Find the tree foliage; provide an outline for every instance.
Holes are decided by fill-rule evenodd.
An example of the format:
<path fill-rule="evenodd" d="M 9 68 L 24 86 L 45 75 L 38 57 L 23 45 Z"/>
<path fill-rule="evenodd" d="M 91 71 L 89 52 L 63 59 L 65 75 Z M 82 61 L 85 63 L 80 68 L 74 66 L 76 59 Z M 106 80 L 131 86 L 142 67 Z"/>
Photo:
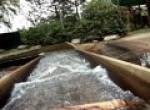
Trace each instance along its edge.
<path fill-rule="evenodd" d="M 21 34 L 23 38 L 23 41 L 27 44 L 32 45 L 36 45 L 40 44 L 45 45 L 52 44 L 61 43 L 67 41 L 70 36 L 68 38 L 67 34 L 62 28 L 59 21 L 50 21 L 52 22 L 39 24 L 36 28 L 34 27 L 29 28 L 31 29 L 21 31 Z"/>
<path fill-rule="evenodd" d="M 92 31 L 101 33 L 103 35 L 119 33 L 119 34 L 124 33 L 125 33 L 126 29 L 125 30 L 125 26 L 122 19 L 120 15 L 119 16 L 118 8 L 109 1 L 111 0 L 94 0 L 86 6 L 85 7 L 83 13 L 84 18 L 90 22 L 91 22 L 92 29 L 90 30 Z"/>
<path fill-rule="evenodd" d="M 50 18 L 48 22 L 43 24 L 43 23 L 38 25 L 35 27 L 28 30 L 25 30 L 21 32 L 25 42 L 29 44 L 41 44 L 45 45 L 50 44 L 61 43 L 67 41 L 71 41 L 71 39 L 76 38 L 80 38 L 82 42 L 85 42 L 90 36 L 92 39 L 97 38 L 102 39 L 103 37 L 104 36 L 110 34 L 122 34 L 126 33 L 126 29 L 122 19 L 121 19 L 116 7 L 109 1 L 111 0 L 92 0 L 92 1 L 85 5 L 84 4 L 82 15 L 82 19 L 79 20 L 77 16 L 79 16 L 77 14 L 72 11 L 71 12 L 65 10 L 65 12 L 69 12 L 70 13 L 65 13 L 63 12 L 63 16 L 60 16 L 64 18 L 62 18 L 55 16 L 54 18 Z M 56 4 L 58 4 L 62 6 L 62 4 L 57 2 Z M 63 10 L 61 7 L 61 11 L 63 11 Z M 63 23 L 63 28 L 62 25 L 62 21 Z M 58 1 L 60 2 L 62 0 Z M 65 1 L 68 2 L 68 1 L 69 0 Z"/>
<path fill-rule="evenodd" d="M 63 28 L 63 25 L 64 17 L 69 15 L 75 12 L 76 12 L 77 15 L 79 15 L 78 8 L 83 2 L 84 4 L 84 0 L 28 0 L 32 5 L 32 10 L 30 11 L 30 15 L 29 20 L 32 21 L 33 24 L 36 24 L 44 20 L 45 21 L 49 20 L 49 18 L 54 18 L 60 21 Z M 73 10 L 77 9 L 76 10 L 76 11 Z"/>

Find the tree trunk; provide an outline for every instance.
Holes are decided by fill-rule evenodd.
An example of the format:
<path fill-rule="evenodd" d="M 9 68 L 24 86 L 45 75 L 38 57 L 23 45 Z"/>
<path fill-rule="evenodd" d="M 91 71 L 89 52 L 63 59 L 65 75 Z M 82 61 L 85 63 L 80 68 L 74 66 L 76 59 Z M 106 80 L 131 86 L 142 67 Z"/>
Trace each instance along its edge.
<path fill-rule="evenodd" d="M 59 18 L 60 15 L 59 14 L 57 6 L 53 6 L 55 7 L 55 10 L 56 18 Z"/>
<path fill-rule="evenodd" d="M 62 29 L 64 29 L 64 16 L 62 10 L 59 10 L 60 20 Z"/>
<path fill-rule="evenodd" d="M 128 31 L 132 31 L 133 27 L 132 20 L 133 16 L 132 18 L 133 15 L 131 10 L 131 6 L 128 6 L 128 16 L 127 20 L 128 24 Z"/>
<path fill-rule="evenodd" d="M 145 0 L 148 10 L 149 16 L 150 14 L 150 0 Z"/>
<path fill-rule="evenodd" d="M 77 19 L 79 19 L 80 21 L 81 17 L 79 13 L 78 4 L 77 2 L 79 1 L 75 0 L 75 6 Z"/>
<path fill-rule="evenodd" d="M 150 0 L 145 0 L 148 10 L 149 15 L 148 17 L 149 23 L 149 27 L 150 25 Z"/>

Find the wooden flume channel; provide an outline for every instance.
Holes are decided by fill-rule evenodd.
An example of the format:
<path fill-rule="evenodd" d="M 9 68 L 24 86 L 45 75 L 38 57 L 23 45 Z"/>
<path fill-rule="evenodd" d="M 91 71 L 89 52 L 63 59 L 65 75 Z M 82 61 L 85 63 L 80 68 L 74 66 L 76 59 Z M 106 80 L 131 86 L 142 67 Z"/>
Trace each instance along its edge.
<path fill-rule="evenodd" d="M 136 95 L 137 95 L 146 100 L 149 100 L 150 98 L 150 93 L 149 95 L 150 89 L 150 69 L 136 65 L 134 64 L 119 60 L 109 57 L 102 55 L 101 55 L 86 51 L 83 49 L 77 49 L 79 48 L 71 44 L 64 44 L 62 48 L 65 49 L 76 49 L 79 53 L 83 55 L 89 59 L 97 65 L 101 64 L 106 67 L 109 71 L 111 71 L 113 72 L 109 74 L 111 74 L 115 77 L 116 77 L 119 82 L 123 84 Z M 30 72 L 34 67 L 40 59 L 40 57 L 38 57 L 36 58 L 13 72 L 6 75 L 2 78 L 0 80 L 0 102 L 3 102 L 4 99 L 7 98 L 8 94 L 10 93 L 15 83 L 22 81 L 25 79 L 26 79 Z M 49 48 L 38 50 L 38 51 L 35 55 L 38 53 L 42 52 L 55 51 L 55 47 L 54 46 L 52 46 L 52 50 L 50 46 L 49 47 Z M 77 109 L 61 109 L 64 110 L 79 110 Z M 57 47 L 56 50 L 61 50 L 63 49 L 58 49 L 58 46 L 55 46 Z M 89 110 L 91 109 L 86 109 Z M 99 110 L 101 109 L 96 109 Z M 68 48 L 65 48 L 66 47 Z"/>
<path fill-rule="evenodd" d="M 7 74 L 0 79 L 0 107 L 2 107 L 6 102 L 13 88 L 15 83 L 18 83 L 26 80 L 26 79 L 29 75 L 29 74 L 38 62 L 39 61 L 41 57 L 38 57 L 32 60 L 28 63 L 24 65 L 12 72 Z"/>

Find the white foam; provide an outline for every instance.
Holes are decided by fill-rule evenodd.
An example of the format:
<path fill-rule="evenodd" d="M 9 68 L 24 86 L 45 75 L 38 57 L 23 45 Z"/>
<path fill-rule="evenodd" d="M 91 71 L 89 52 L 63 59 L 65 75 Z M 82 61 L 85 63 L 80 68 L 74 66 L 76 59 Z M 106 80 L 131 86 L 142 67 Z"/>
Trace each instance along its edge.
<path fill-rule="evenodd" d="M 119 87 L 112 81 L 110 79 L 108 73 L 106 69 L 100 66 L 100 65 L 94 68 L 91 68 L 89 62 L 74 51 L 61 51 L 59 52 L 55 52 L 46 54 L 46 56 L 42 59 L 41 60 L 28 79 L 28 81 L 24 83 L 20 83 L 16 84 L 11 96 L 9 103 L 5 106 L 4 110 L 16 110 L 29 109 L 33 108 L 41 110 L 42 109 L 48 109 L 54 106 L 56 107 L 62 105 L 69 105 L 86 103 L 100 101 L 104 101 L 114 99 L 119 99 L 136 100 L 137 98 L 129 91 L 124 91 Z M 37 107 L 39 103 L 41 105 L 38 109 Z M 28 102 L 30 102 L 30 106 L 28 106 Z"/>
<path fill-rule="evenodd" d="M 147 67 L 145 66 L 150 66 L 150 53 L 148 52 L 149 53 L 144 53 L 141 57 L 140 59 L 141 63 L 142 66 Z"/>

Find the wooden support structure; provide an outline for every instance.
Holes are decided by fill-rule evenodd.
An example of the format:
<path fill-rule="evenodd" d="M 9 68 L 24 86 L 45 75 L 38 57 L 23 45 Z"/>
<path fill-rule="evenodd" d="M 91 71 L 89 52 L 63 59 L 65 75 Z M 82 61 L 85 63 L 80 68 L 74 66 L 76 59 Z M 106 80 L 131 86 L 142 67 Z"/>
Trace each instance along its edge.
<path fill-rule="evenodd" d="M 100 64 L 104 66 L 111 72 L 110 74 L 116 78 L 121 83 L 119 84 L 123 84 L 128 90 L 130 90 L 136 95 L 141 96 L 139 97 L 146 99 L 144 100 L 149 100 L 150 98 L 150 93 L 149 95 L 150 89 L 150 69 L 140 66 L 127 62 L 116 59 L 102 55 L 95 54 L 91 52 L 89 52 L 82 50 L 78 50 L 79 52 L 85 56 L 86 56 L 90 59 L 95 63 L 98 65 L 99 64 Z"/>
<path fill-rule="evenodd" d="M 34 59 L 28 63 L 23 66 L 22 66 L 14 71 L 10 73 L 7 74 L 0 79 L 0 106 L 2 106 L 5 102 L 9 96 L 11 91 L 13 88 L 15 83 L 18 83 L 26 80 L 26 78 L 27 78 L 34 67 L 38 62 L 40 59 L 40 57 L 38 57 Z"/>
<path fill-rule="evenodd" d="M 134 94 L 146 100 L 150 100 L 150 93 L 149 95 L 150 89 L 150 69 L 134 64 L 124 61 L 120 60 L 110 57 L 104 55 L 96 54 L 92 52 L 86 51 L 82 48 L 83 49 L 80 49 L 76 46 L 72 44 L 69 44 L 74 48 L 80 53 L 86 57 L 96 65 L 103 65 L 111 73 L 109 73 L 114 79 L 114 80 L 119 86 L 124 87 L 125 87 L 125 89 L 131 90 Z"/>
<path fill-rule="evenodd" d="M 31 58 L 38 56 L 38 54 L 40 54 L 42 52 L 49 52 L 56 51 L 60 50 L 71 49 L 71 46 L 67 45 L 69 44 L 63 43 L 64 44 L 60 44 L 45 46 L 46 47 L 34 46 L 26 49 L 18 50 L 17 49 L 12 51 L 11 50 L 4 53 L 0 54 L 0 64 L 10 61 L 18 60 L 22 59 Z"/>
<path fill-rule="evenodd" d="M 124 108 L 122 109 L 126 108 L 133 109 L 137 108 L 142 105 L 142 103 L 132 102 L 133 101 L 128 101 L 117 99 L 115 100 L 109 101 L 96 103 L 90 104 L 86 104 L 74 106 L 66 107 L 58 109 L 59 108 L 55 109 L 52 110 L 113 110 L 120 109 Z"/>

